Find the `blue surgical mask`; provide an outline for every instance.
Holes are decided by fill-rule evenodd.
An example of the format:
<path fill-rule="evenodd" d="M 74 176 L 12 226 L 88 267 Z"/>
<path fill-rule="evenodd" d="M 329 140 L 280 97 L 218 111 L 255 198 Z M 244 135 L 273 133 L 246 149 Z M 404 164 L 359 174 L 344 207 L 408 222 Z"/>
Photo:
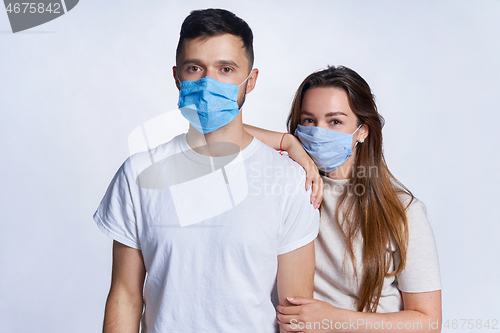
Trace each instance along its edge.
<path fill-rule="evenodd" d="M 250 74 L 240 85 L 220 82 L 210 77 L 204 77 L 196 81 L 186 81 L 180 82 L 180 88 L 178 106 L 182 114 L 191 124 L 198 131 L 205 134 L 212 132 L 231 122 L 240 111 L 237 102 L 239 86 L 246 82 Z"/>
<path fill-rule="evenodd" d="M 307 153 L 308 153 L 321 171 L 330 172 L 334 170 L 348 159 L 353 154 L 352 149 L 352 144 L 353 136 L 362 125 L 361 125 L 351 134 L 338 132 L 315 126 L 306 126 L 298 125 L 294 134 L 298 137 Z"/>

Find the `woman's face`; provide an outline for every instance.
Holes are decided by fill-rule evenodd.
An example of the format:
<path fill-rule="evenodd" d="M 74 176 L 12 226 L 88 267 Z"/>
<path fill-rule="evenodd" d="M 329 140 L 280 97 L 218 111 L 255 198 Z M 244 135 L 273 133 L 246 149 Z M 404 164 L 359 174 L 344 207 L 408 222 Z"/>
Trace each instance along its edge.
<path fill-rule="evenodd" d="M 349 105 L 347 93 L 342 89 L 334 87 L 320 87 L 307 90 L 303 97 L 301 110 L 299 124 L 305 126 L 316 126 L 335 131 L 345 133 L 352 134 L 359 125 L 357 117 L 351 109 Z M 357 140 L 357 134 L 354 139 Z M 356 134 L 360 132 L 359 130 Z"/>

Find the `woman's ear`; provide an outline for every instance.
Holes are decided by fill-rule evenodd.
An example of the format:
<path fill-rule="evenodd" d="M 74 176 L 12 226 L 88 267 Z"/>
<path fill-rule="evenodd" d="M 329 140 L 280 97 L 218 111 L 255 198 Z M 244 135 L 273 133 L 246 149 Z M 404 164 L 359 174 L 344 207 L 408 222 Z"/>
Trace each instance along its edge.
<path fill-rule="evenodd" d="M 363 143 L 366 138 L 369 134 L 369 128 L 367 124 L 363 124 L 359 131 L 358 140 L 356 140 L 362 143 Z"/>

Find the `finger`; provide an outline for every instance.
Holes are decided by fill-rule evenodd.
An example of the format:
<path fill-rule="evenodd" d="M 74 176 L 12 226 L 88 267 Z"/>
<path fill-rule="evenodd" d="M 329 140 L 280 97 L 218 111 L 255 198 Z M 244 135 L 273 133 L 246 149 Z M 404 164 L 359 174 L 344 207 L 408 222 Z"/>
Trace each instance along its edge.
<path fill-rule="evenodd" d="M 310 199 L 310 203 L 314 205 L 315 205 L 316 201 L 316 196 L 313 190 L 311 192 Z M 311 187 L 314 189 L 314 186 Z M 313 185 L 312 183 L 311 185 Z"/>
<path fill-rule="evenodd" d="M 305 189 L 308 190 L 309 190 L 313 182 L 313 176 L 310 171 L 306 168 L 305 167 L 306 174 L 306 178 Z"/>
<path fill-rule="evenodd" d="M 287 299 L 291 304 L 302 305 L 303 305 L 316 302 L 316 300 L 312 298 L 300 297 L 287 297 Z M 297 308 L 296 306 L 295 308 Z"/>
<path fill-rule="evenodd" d="M 314 205 L 318 202 L 317 199 L 317 192 L 319 191 L 315 191 L 315 184 L 322 179 L 318 172 L 317 168 L 315 164 L 310 164 L 306 170 L 306 190 L 307 190 L 311 189 L 310 202 Z"/>
<path fill-rule="evenodd" d="M 285 315 L 281 313 L 278 312 L 276 317 L 278 321 L 284 324 L 289 324 L 291 323 L 294 318 L 296 320 L 293 322 L 297 322 L 297 315 Z"/>
<path fill-rule="evenodd" d="M 277 308 L 278 312 L 285 315 L 298 315 L 300 310 L 300 307 L 296 306 L 288 306 L 278 305 Z"/>
<path fill-rule="evenodd" d="M 306 172 L 306 181 L 305 186 L 306 190 L 309 190 L 311 187 L 314 181 L 314 173 L 311 168 L 304 168 Z"/>
<path fill-rule="evenodd" d="M 319 208 L 320 205 L 323 199 L 324 193 L 324 183 L 320 176 L 320 178 L 318 182 L 314 183 L 313 188 L 313 189 L 317 191 L 316 198 L 315 202 L 316 206 L 315 208 Z"/>
<path fill-rule="evenodd" d="M 317 208 L 316 206 L 320 203 L 319 199 L 320 195 L 322 198 L 322 194 L 320 191 L 320 186 L 317 184 L 321 182 L 320 176 L 318 174 L 317 177 L 314 178 L 312 185 L 311 197 L 315 198 L 314 199 L 313 205 Z"/>
<path fill-rule="evenodd" d="M 297 332 L 295 333 L 303 332 L 301 331 L 305 328 L 305 324 L 297 322 L 292 324 L 287 324 L 278 322 L 285 332 Z"/>
<path fill-rule="evenodd" d="M 317 167 L 312 161 L 308 166 L 308 170 L 306 176 L 310 182 L 311 186 L 312 186 L 311 197 L 313 197 L 317 199 L 317 191 L 314 191 L 314 187 L 316 183 L 320 182 L 322 180 Z"/>

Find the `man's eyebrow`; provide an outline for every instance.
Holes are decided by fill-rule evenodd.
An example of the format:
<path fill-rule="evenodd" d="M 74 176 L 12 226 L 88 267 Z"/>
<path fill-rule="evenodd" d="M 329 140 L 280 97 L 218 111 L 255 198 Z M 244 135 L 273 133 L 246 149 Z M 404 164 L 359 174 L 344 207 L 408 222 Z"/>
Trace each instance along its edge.
<path fill-rule="evenodd" d="M 218 65 L 227 65 L 239 68 L 239 67 L 236 62 L 235 62 L 231 60 L 217 60 L 216 63 Z M 197 59 L 185 59 L 182 63 L 181 65 L 192 64 L 203 64 L 203 62 L 201 60 Z"/>
<path fill-rule="evenodd" d="M 221 65 L 229 65 L 234 67 L 239 68 L 239 67 L 234 61 L 230 60 L 220 60 L 216 61 L 216 64 Z"/>
<path fill-rule="evenodd" d="M 202 63 L 201 60 L 197 59 L 184 59 L 184 60 L 181 64 L 181 65 L 190 64 L 198 64 Z"/>

